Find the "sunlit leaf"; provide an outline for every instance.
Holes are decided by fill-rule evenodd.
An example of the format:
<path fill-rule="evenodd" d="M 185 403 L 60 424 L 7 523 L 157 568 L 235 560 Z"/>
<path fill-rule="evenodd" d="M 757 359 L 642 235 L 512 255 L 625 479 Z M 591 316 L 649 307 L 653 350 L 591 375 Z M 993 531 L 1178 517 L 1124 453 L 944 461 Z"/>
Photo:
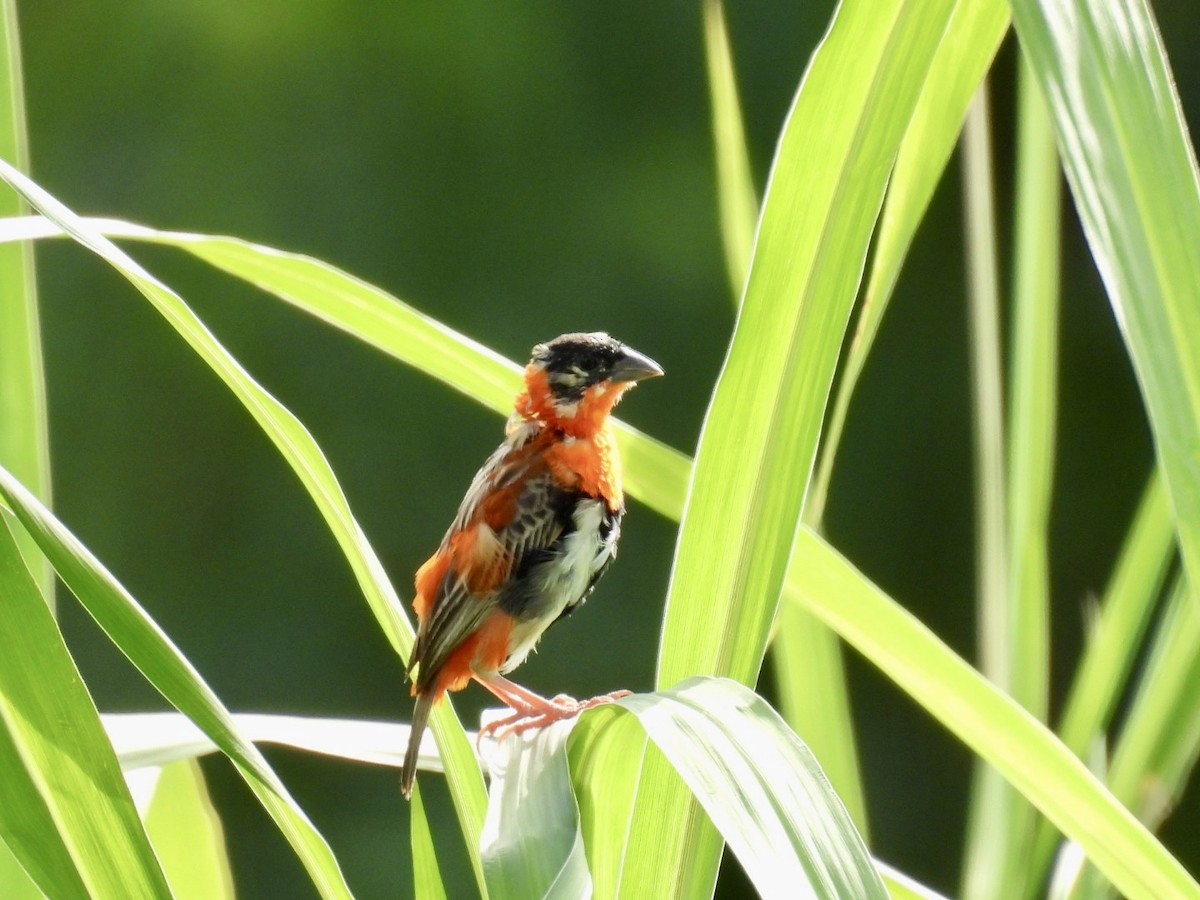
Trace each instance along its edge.
<path fill-rule="evenodd" d="M 34 583 L 7 525 L 0 521 L 0 594 L 5 604 L 0 620 L 0 791 L 0 835 L 26 871 L 45 893 L 53 897 L 123 896 L 168 897 L 170 893 L 91 700 L 46 603 Z"/>
<path fill-rule="evenodd" d="M 232 900 L 235 896 L 232 873 L 226 851 L 223 827 L 209 797 L 203 774 L 195 760 L 173 762 L 160 770 L 145 819 L 146 827 L 175 897 L 179 900 Z"/>

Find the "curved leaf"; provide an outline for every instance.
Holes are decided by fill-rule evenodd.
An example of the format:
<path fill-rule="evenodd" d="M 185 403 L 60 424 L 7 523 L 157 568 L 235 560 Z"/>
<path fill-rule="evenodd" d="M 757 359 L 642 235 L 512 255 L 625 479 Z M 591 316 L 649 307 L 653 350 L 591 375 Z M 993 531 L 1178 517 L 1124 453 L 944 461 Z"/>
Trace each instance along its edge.
<path fill-rule="evenodd" d="M 51 897 L 123 896 L 170 897 L 169 888 L 143 828 L 93 704 L 47 606 L 24 563 L 9 527 L 0 521 L 0 594 L 4 604 L 0 627 L 0 835 L 32 879 Z"/>
<path fill-rule="evenodd" d="M 0 495 L 32 535 L 60 577 L 115 644 L 171 703 L 194 720 L 232 761 L 300 857 L 321 895 L 327 897 L 351 896 L 329 848 L 255 747 L 241 736 L 225 707 L 164 633 L 94 556 L 4 469 L 0 467 Z"/>
<path fill-rule="evenodd" d="M 1149 6 L 1141 0 L 1013 0 L 1014 23 L 1054 120 L 1060 152 L 1088 241 L 1131 357 L 1148 412 L 1157 455 L 1175 512 L 1182 555 L 1191 583 L 1200 583 L 1200 254 L 1200 180 L 1166 56 Z"/>

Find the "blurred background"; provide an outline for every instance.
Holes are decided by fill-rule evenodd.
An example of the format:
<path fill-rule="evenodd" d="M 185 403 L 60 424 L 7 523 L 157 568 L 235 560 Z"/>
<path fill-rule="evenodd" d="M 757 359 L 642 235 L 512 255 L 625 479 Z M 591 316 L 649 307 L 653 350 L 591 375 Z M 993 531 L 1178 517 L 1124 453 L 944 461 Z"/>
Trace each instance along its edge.
<path fill-rule="evenodd" d="M 534 343 L 568 330 L 606 329 L 660 361 L 669 376 L 634 393 L 619 410 L 624 419 L 691 453 L 734 320 L 719 239 L 698 3 L 370 3 L 359 0 L 39 0 L 20 7 L 34 178 L 75 210 L 162 227 L 229 234 L 322 258 L 384 288 L 518 362 Z M 73 245 L 38 248 L 56 506 L 60 515 L 145 605 L 233 709 L 400 720 L 411 712 L 401 665 L 375 627 L 348 569 L 293 475 L 222 385 L 121 278 Z M 827 515 L 828 537 L 855 563 L 961 653 L 973 659 L 973 519 L 959 171 L 955 158 L 927 216 L 854 405 Z M 437 544 L 477 466 L 502 436 L 500 418 L 438 384 L 171 250 L 132 246 L 133 255 L 183 295 L 246 368 L 306 423 L 328 455 L 363 526 L 403 597 L 410 597 L 412 573 Z M 1130 367 L 1073 212 L 1065 216 L 1060 445 L 1052 539 L 1056 702 L 1076 661 L 1084 607 L 1101 590 L 1151 463 L 1150 440 Z M 970 770 L 970 754 L 853 653 L 847 654 L 876 854 L 937 889 L 955 893 Z M 557 628 L 519 675 L 537 691 L 576 693 L 650 688 L 675 526 L 633 500 L 619 561 L 583 612 Z M 272 761 L 338 854 L 353 889 L 365 898 L 410 895 L 408 816 L 393 772 L 269 750 Z M 728 13 L 757 182 L 761 190 L 784 114 L 834 5 L 817 2 L 734 5 Z M 312 892 L 296 859 L 227 764 L 208 760 L 204 767 L 223 818 L 241 896 L 300 897 Z M 163 704 L 69 598 L 60 597 L 61 621 L 91 690 L 104 711 L 159 709 Z M 1189 121 L 1200 118 L 1200 18 L 1187 0 L 1154 3 Z M 997 188 L 1007 254 L 1015 54 L 1009 38 L 994 75 Z M 474 891 L 440 780 L 423 779 L 451 897 Z M 1165 829 L 1167 843 L 1193 871 L 1200 868 L 1194 790 Z M 750 890 L 729 864 L 720 891 L 731 898 Z M 485 701 L 473 688 L 459 702 L 469 722 Z"/>

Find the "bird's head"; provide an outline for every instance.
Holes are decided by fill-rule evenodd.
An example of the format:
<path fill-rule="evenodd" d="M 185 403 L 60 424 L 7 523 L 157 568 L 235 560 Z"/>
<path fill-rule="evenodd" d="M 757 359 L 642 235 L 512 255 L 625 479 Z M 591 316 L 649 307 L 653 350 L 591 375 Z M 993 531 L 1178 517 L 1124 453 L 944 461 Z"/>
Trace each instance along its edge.
<path fill-rule="evenodd" d="M 532 357 L 525 370 L 525 391 L 516 398 L 516 413 L 525 418 L 536 418 L 575 436 L 587 436 L 600 429 L 621 396 L 639 380 L 664 374 L 662 368 L 651 359 L 602 332 L 565 334 L 534 347 Z"/>

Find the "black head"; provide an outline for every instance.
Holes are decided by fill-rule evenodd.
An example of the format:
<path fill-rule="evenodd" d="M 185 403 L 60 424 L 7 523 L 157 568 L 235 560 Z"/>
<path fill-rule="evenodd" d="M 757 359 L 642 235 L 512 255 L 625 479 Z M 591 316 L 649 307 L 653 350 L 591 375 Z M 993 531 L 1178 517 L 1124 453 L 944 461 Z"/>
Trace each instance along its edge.
<path fill-rule="evenodd" d="M 534 347 L 531 363 L 545 372 L 548 385 L 556 400 L 570 402 L 578 400 L 588 387 L 604 382 L 632 382 L 663 374 L 662 368 L 652 360 L 603 332 L 565 334 Z"/>

